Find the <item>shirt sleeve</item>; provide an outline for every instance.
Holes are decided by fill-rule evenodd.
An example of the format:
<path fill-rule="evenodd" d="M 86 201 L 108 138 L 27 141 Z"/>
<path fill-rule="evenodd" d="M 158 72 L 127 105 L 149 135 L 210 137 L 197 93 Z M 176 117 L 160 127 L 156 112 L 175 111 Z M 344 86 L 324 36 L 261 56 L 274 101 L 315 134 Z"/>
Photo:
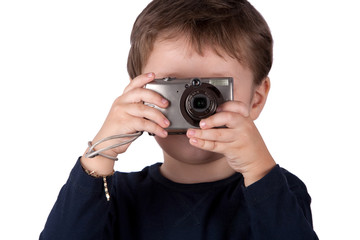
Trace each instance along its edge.
<path fill-rule="evenodd" d="M 294 240 L 301 239 L 307 240 L 314 239 L 319 239 L 313 229 L 311 211 L 310 207 L 311 199 L 303 182 L 294 175 L 281 168 L 277 165 L 262 179 L 246 188 L 243 185 L 243 191 L 249 208 L 251 225 L 253 238 L 257 240 L 268 239 L 286 240 L 290 239 Z"/>
<path fill-rule="evenodd" d="M 104 183 L 102 178 L 94 178 L 85 173 L 81 165 L 80 157 L 71 172 L 66 184 L 62 188 L 55 204 L 48 218 L 44 228 L 40 236 L 40 240 L 53 239 L 68 239 L 112 239 L 111 230 L 106 228 L 112 225 L 111 221 L 112 217 L 111 214 L 112 204 L 111 200 L 107 201 L 104 190 Z M 111 196 L 112 182 L 112 177 L 107 177 L 108 188 Z"/>

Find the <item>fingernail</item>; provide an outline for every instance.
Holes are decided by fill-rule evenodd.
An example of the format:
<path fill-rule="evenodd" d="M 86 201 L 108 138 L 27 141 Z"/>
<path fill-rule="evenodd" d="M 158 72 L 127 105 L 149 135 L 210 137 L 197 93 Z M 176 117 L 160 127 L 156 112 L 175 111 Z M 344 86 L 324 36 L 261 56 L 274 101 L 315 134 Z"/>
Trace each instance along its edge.
<path fill-rule="evenodd" d="M 191 141 L 190 142 L 194 143 L 194 144 L 198 143 L 197 139 L 193 138 L 189 140 Z"/>
<path fill-rule="evenodd" d="M 168 100 L 164 98 L 160 101 L 165 105 L 166 104 L 168 104 Z"/>
<path fill-rule="evenodd" d="M 201 121 L 199 125 L 201 128 L 205 127 L 206 125 L 206 123 L 202 121 Z"/>
<path fill-rule="evenodd" d="M 162 134 L 165 138 L 168 134 L 169 133 L 165 130 L 164 131 L 163 129 Z"/>
<path fill-rule="evenodd" d="M 145 75 L 149 78 L 153 77 L 153 73 L 151 72 L 152 73 L 148 73 Z"/>
<path fill-rule="evenodd" d="M 219 106 L 216 110 L 216 112 L 221 112 L 222 110 L 221 106 L 220 108 Z"/>
<path fill-rule="evenodd" d="M 195 135 L 195 131 L 191 129 L 189 130 L 188 131 L 188 136 L 194 136 Z"/>
<path fill-rule="evenodd" d="M 170 123 L 168 119 L 164 119 L 164 123 L 167 127 Z"/>

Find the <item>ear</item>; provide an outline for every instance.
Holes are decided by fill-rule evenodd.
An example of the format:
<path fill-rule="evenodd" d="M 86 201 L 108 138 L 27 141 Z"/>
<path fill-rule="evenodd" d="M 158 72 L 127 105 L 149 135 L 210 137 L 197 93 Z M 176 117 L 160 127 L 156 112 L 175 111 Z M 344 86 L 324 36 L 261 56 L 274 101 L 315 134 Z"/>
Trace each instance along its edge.
<path fill-rule="evenodd" d="M 258 85 L 254 86 L 254 90 L 250 107 L 250 116 L 252 120 L 256 120 L 259 116 L 262 110 L 265 105 L 270 88 L 270 81 L 269 77 L 265 77 L 267 78 L 264 78 L 260 85 Z"/>

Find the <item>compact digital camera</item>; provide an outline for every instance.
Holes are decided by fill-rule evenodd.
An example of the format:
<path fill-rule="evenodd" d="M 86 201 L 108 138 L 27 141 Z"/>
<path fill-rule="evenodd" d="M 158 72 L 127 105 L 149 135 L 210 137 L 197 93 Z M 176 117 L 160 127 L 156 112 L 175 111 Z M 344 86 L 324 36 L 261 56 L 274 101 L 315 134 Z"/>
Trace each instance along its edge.
<path fill-rule="evenodd" d="M 169 101 L 169 106 L 165 109 L 146 103 L 148 105 L 158 109 L 170 120 L 170 126 L 166 129 L 169 134 L 184 134 L 188 128 L 199 128 L 199 124 L 200 120 L 215 114 L 217 107 L 226 101 L 233 100 L 233 79 L 230 77 L 202 78 L 192 78 L 180 79 L 168 77 L 161 79 L 156 79 L 146 85 L 146 88 L 157 92 Z"/>

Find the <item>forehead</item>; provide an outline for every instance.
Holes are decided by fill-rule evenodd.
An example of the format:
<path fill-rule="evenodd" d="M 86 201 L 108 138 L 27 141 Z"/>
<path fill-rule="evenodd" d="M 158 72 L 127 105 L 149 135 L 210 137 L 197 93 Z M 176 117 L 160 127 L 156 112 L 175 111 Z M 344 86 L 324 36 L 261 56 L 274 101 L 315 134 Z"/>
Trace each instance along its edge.
<path fill-rule="evenodd" d="M 224 51 L 216 47 L 207 45 L 204 46 L 200 49 L 196 48 L 186 36 L 182 36 L 175 38 L 158 38 L 154 43 L 146 63 L 143 68 L 143 72 L 152 71 L 159 77 L 169 76 L 180 77 L 191 77 L 195 76 L 202 77 L 221 77 L 226 76 L 230 77 L 249 75 L 245 78 L 252 77 L 251 71 L 248 68 L 244 66 L 236 59 L 230 56 Z"/>

